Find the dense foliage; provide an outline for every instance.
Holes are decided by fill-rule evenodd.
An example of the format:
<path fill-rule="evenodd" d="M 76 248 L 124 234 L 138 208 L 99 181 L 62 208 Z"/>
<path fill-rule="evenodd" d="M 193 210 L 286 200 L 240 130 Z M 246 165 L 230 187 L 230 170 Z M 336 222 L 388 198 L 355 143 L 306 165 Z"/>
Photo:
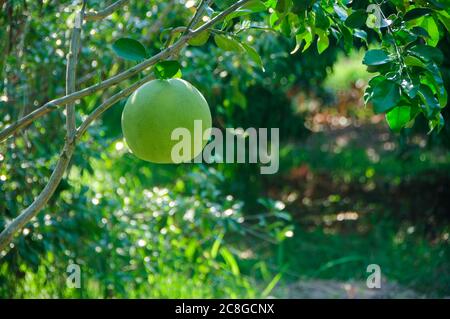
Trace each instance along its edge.
<path fill-rule="evenodd" d="M 20 233 L 0 257 L 0 297 L 264 297 L 270 294 L 282 275 L 317 267 L 312 261 L 325 264 L 325 268 L 310 272 L 313 276 L 322 271 L 329 277 L 326 257 L 338 259 L 340 241 L 332 237 L 329 251 L 311 251 L 297 243 L 304 238 L 291 238 L 307 231 L 307 226 L 297 233 L 296 218 L 271 186 L 279 184 L 280 194 L 287 188 L 285 177 L 306 162 L 314 169 L 339 172 L 330 185 L 343 182 L 394 188 L 427 170 L 438 168 L 448 175 L 448 153 L 434 157 L 422 149 L 411 151 L 407 144 L 417 135 L 438 145 L 448 144 L 449 129 L 447 112 L 449 77 L 450 4 L 448 0 L 419 1 L 277 0 L 250 0 L 217 24 L 190 40 L 188 46 L 166 60 L 124 81 L 122 88 L 150 73 L 162 78 L 183 76 L 203 92 L 212 109 L 214 127 L 279 127 L 283 145 L 281 175 L 262 178 L 255 164 L 171 165 L 162 167 L 140 161 L 127 151 L 120 128 L 120 118 L 125 98 L 112 106 L 88 130 L 77 145 L 69 169 L 45 208 Z M 0 0 L 0 130 L 52 99 L 65 94 L 66 60 L 75 14 L 81 8 L 81 1 L 42 1 Z M 231 0 L 210 1 L 132 1 L 103 20 L 85 22 L 77 72 L 77 90 L 93 85 L 150 58 L 179 40 L 197 7 L 208 4 L 204 18 L 193 27 L 198 28 L 237 1 Z M 321 107 L 335 103 L 334 96 L 323 85 L 341 54 L 350 54 L 360 48 L 365 50 L 362 62 L 370 74 L 363 99 L 375 114 L 384 114 L 391 131 L 400 133 L 400 159 L 388 157 L 373 169 L 358 149 L 328 157 L 314 149 L 306 154 L 290 149 L 312 134 L 306 122 L 306 114 L 299 111 L 295 101 L 299 94 L 319 99 Z M 1 230 L 36 198 L 45 185 L 58 159 L 65 136 L 63 108 L 46 115 L 0 144 L 0 226 Z M 436 237 L 447 239 L 430 246 L 419 241 L 418 262 L 423 268 L 431 258 L 437 270 L 448 266 L 448 225 Z M 76 101 L 78 125 L 106 98 L 118 92 L 118 88 L 111 87 Z M 84 289 L 74 290 L 66 287 L 66 268 L 71 263 L 82 265 Z M 410 155 L 426 156 L 428 165 L 413 159 L 409 175 L 399 163 Z M 448 294 L 448 270 L 437 290 L 439 294 Z M 340 202 L 330 195 L 317 210 L 324 211 L 333 203 Z M 89 0 L 87 10 L 102 8 L 105 1 Z M 398 279 L 413 280 L 394 267 L 391 272 Z M 317 232 L 305 234 L 315 242 L 326 241 Z M 431 224 L 434 228 L 440 219 L 431 208 Z M 425 283 L 430 273 L 424 270 L 419 281 Z M 417 242 L 405 242 L 406 249 L 414 249 Z M 376 227 L 376 241 L 384 224 Z M 316 253 L 324 258 L 308 259 Z M 382 175 L 379 181 L 371 169 Z M 293 194 L 298 190 L 294 187 L 286 193 Z M 360 255 L 367 248 L 361 244 Z M 291 253 L 297 249 L 304 255 Z"/>

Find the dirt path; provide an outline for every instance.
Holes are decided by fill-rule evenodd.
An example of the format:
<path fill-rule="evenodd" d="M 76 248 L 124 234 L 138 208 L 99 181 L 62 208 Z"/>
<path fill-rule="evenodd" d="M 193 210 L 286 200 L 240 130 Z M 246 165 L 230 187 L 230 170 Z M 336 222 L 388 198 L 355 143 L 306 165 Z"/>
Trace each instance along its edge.
<path fill-rule="evenodd" d="M 272 293 L 272 297 L 279 298 L 304 299 L 412 299 L 423 298 L 425 297 L 413 291 L 392 283 L 382 282 L 381 289 L 371 289 L 367 288 L 366 283 L 353 281 L 346 282 L 342 282 L 331 280 L 305 280 L 288 285 L 276 288 Z"/>

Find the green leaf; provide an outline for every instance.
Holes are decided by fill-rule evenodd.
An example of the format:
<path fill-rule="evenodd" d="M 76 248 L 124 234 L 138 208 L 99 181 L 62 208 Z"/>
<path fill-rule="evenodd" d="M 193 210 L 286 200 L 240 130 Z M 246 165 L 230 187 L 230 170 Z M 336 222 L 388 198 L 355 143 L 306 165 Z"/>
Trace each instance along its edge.
<path fill-rule="evenodd" d="M 269 23 L 270 27 L 275 28 L 279 23 L 278 21 L 280 18 L 275 10 L 270 16 L 269 19 Z"/>
<path fill-rule="evenodd" d="M 239 267 L 236 261 L 236 260 L 229 250 L 225 247 L 221 247 L 223 248 L 220 248 L 220 253 L 221 255 L 224 259 L 226 263 L 230 268 L 233 275 L 238 276 L 240 273 Z"/>
<path fill-rule="evenodd" d="M 224 10 L 225 9 L 231 5 L 236 1 L 232 0 L 215 0 L 214 3 L 220 10 Z"/>
<path fill-rule="evenodd" d="M 418 67 L 426 69 L 426 65 L 419 59 L 413 56 L 406 56 L 404 59 L 405 64 L 410 67 Z"/>
<path fill-rule="evenodd" d="M 371 50 L 367 51 L 363 60 L 363 64 L 370 66 L 374 66 L 381 65 L 391 62 L 392 60 L 384 50 L 376 49 L 375 50 Z"/>
<path fill-rule="evenodd" d="M 290 37 L 290 36 L 292 32 L 291 24 L 289 18 L 290 17 L 289 15 L 285 15 L 283 18 L 278 21 L 279 23 L 280 21 L 278 28 L 279 26 L 279 29 L 284 36 Z"/>
<path fill-rule="evenodd" d="M 429 121 L 429 126 L 430 130 L 429 130 L 428 134 L 432 132 L 433 130 L 437 128 L 438 134 L 444 126 L 445 125 L 445 121 L 443 116 L 439 113 L 436 117 L 435 119 Z"/>
<path fill-rule="evenodd" d="M 191 241 L 187 247 L 185 251 L 185 255 L 189 261 L 190 260 L 192 262 L 194 258 L 195 253 L 198 245 L 196 241 Z"/>
<path fill-rule="evenodd" d="M 411 10 L 410 10 L 406 13 L 404 17 L 404 21 L 408 21 L 412 20 L 428 15 L 434 11 L 428 8 L 415 8 Z"/>
<path fill-rule="evenodd" d="M 208 40 L 210 35 L 210 31 L 208 30 L 207 30 L 200 32 L 200 33 L 192 38 L 188 41 L 189 45 L 196 46 L 202 46 L 207 43 Z"/>
<path fill-rule="evenodd" d="M 429 0 L 428 2 L 432 4 L 436 9 L 444 9 L 449 7 L 450 5 L 450 1 L 448 0 Z"/>
<path fill-rule="evenodd" d="M 448 100 L 448 96 L 443 79 L 438 66 L 434 63 L 428 63 L 427 67 L 428 69 L 423 76 L 421 80 L 422 83 L 434 88 L 433 92 L 436 92 L 438 97 L 439 103 L 442 108 L 446 106 Z"/>
<path fill-rule="evenodd" d="M 308 27 L 304 37 L 305 45 L 302 51 L 303 52 L 304 52 L 310 47 L 313 42 L 314 37 L 312 32 L 310 28 Z"/>
<path fill-rule="evenodd" d="M 418 36 L 409 30 L 402 29 L 397 31 L 396 31 L 395 35 L 396 33 L 397 42 L 403 45 L 407 45 L 417 40 Z"/>
<path fill-rule="evenodd" d="M 275 287 L 281 278 L 282 277 L 282 273 L 279 273 L 272 279 L 266 287 L 261 294 L 262 298 L 266 298 L 271 292 Z"/>
<path fill-rule="evenodd" d="M 211 256 L 214 260 L 216 258 L 221 244 L 224 236 L 224 233 L 221 233 L 214 242 L 212 247 L 211 250 Z"/>
<path fill-rule="evenodd" d="M 365 25 L 367 18 L 367 13 L 363 10 L 358 10 L 354 12 L 345 20 L 345 24 L 350 28 L 352 28 L 354 29 L 362 27 L 364 25 Z"/>
<path fill-rule="evenodd" d="M 237 17 L 249 15 L 255 13 L 267 11 L 267 9 L 265 5 L 259 0 L 253 0 L 241 6 L 238 10 L 237 10 L 228 15 L 225 19 L 225 23 Z"/>
<path fill-rule="evenodd" d="M 411 106 L 397 106 L 386 114 L 386 119 L 389 126 L 393 131 L 398 132 L 404 127 L 413 119 Z"/>
<path fill-rule="evenodd" d="M 372 97 L 373 92 L 373 88 L 374 88 L 380 83 L 385 80 L 385 77 L 380 75 L 378 76 L 376 76 L 369 80 L 368 85 L 366 88 L 364 95 L 364 100 L 365 104 L 369 104 L 368 103 Z"/>
<path fill-rule="evenodd" d="M 242 52 L 243 51 L 243 47 L 242 46 L 238 41 L 233 38 L 232 37 L 219 34 L 214 35 L 214 40 L 217 46 L 223 50 L 226 51 Z"/>
<path fill-rule="evenodd" d="M 313 37 L 310 26 L 309 28 L 308 26 L 305 31 L 301 33 L 296 35 L 296 46 L 290 53 L 290 54 L 294 54 L 300 49 L 302 44 L 303 44 L 303 41 L 305 41 L 305 45 L 302 51 L 303 52 L 307 50 L 309 48 L 313 41 Z"/>
<path fill-rule="evenodd" d="M 261 58 L 257 51 L 252 47 L 249 45 L 245 43 L 241 43 L 241 44 L 249 56 L 252 61 L 256 63 L 264 72 L 265 70 L 265 69 Z"/>
<path fill-rule="evenodd" d="M 444 11 L 439 11 L 437 15 L 439 20 L 440 20 L 443 25 L 444 25 L 448 32 L 450 32 L 450 14 L 447 12 L 443 10 Z"/>
<path fill-rule="evenodd" d="M 277 4 L 277 0 L 265 0 L 264 2 L 267 8 L 270 8 L 275 9 L 275 8 Z"/>
<path fill-rule="evenodd" d="M 341 21 L 345 21 L 348 17 L 348 14 L 345 7 L 340 6 L 337 4 L 336 3 L 333 7 L 335 12 L 338 16 Z"/>
<path fill-rule="evenodd" d="M 181 77 L 181 66 L 178 61 L 174 60 L 170 60 L 166 61 L 162 61 L 156 64 L 154 70 L 155 76 L 159 79 L 167 79 L 175 77 Z"/>
<path fill-rule="evenodd" d="M 431 46 L 425 45 L 416 45 L 409 50 L 410 53 L 422 59 L 426 62 L 434 61 L 435 62 L 439 65 L 443 62 L 444 58 L 442 52 L 438 49 Z"/>
<path fill-rule="evenodd" d="M 147 57 L 147 53 L 145 48 L 139 41 L 129 38 L 121 38 L 116 40 L 112 46 L 112 48 L 117 55 L 122 58 L 126 60 L 134 61 L 138 62 L 143 60 Z"/>
<path fill-rule="evenodd" d="M 226 15 L 225 22 L 227 22 L 235 18 L 252 14 L 253 12 L 253 11 L 246 9 L 240 9 L 233 12 L 227 16 Z"/>
<path fill-rule="evenodd" d="M 345 26 L 342 26 L 341 29 L 341 33 L 343 37 L 344 41 L 344 48 L 346 52 L 350 52 L 352 50 L 353 46 L 353 34 L 351 29 Z"/>
<path fill-rule="evenodd" d="M 404 92 L 406 92 L 407 96 L 412 99 L 416 97 L 418 91 L 420 86 L 420 79 L 416 76 L 412 76 L 412 78 L 410 79 L 403 79 L 401 83 L 401 86 Z"/>
<path fill-rule="evenodd" d="M 329 39 L 326 32 L 322 30 L 318 29 L 316 31 L 317 35 L 318 33 L 317 49 L 319 54 L 323 53 L 329 46 Z"/>
<path fill-rule="evenodd" d="M 398 84 L 391 80 L 383 79 L 373 87 L 370 99 L 373 105 L 375 113 L 383 113 L 393 108 L 399 102 L 401 97 L 400 92 L 400 88 Z"/>
<path fill-rule="evenodd" d="M 421 23 L 420 22 L 420 27 L 424 28 L 427 32 L 429 34 L 429 38 L 426 39 L 426 43 L 431 46 L 434 47 L 439 43 L 440 38 L 440 34 L 439 29 L 433 17 L 425 17 Z"/>
<path fill-rule="evenodd" d="M 275 9 L 276 11 L 282 14 L 286 14 L 292 5 L 292 0 L 278 0 Z"/>
<path fill-rule="evenodd" d="M 330 21 L 328 17 L 325 14 L 323 10 L 320 6 L 316 6 L 314 7 L 315 11 L 315 26 L 323 30 L 327 30 L 330 26 Z"/>
<path fill-rule="evenodd" d="M 355 29 L 354 32 L 354 36 L 362 40 L 366 45 L 367 47 L 368 45 L 367 36 L 367 32 L 363 30 L 359 29 Z"/>
<path fill-rule="evenodd" d="M 421 27 L 416 26 L 411 29 L 411 32 L 417 36 L 419 36 L 423 38 L 424 39 L 426 39 L 430 37 L 428 33 L 425 29 Z"/>
<path fill-rule="evenodd" d="M 251 0 L 242 6 L 240 9 L 246 9 L 250 10 L 255 13 L 260 12 L 266 11 L 267 9 L 266 5 L 260 0 Z"/>

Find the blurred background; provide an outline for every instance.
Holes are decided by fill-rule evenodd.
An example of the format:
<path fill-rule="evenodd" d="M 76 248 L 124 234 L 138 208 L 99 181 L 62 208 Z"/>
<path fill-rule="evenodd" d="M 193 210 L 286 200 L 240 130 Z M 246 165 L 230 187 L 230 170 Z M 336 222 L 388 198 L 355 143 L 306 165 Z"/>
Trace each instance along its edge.
<path fill-rule="evenodd" d="M 334 42 L 320 57 L 316 48 L 289 55 L 296 43 L 269 30 L 255 29 L 241 33 L 262 56 L 265 73 L 246 56 L 218 49 L 211 39 L 202 47 L 189 46 L 180 52 L 183 77 L 197 87 L 207 98 L 213 114 L 213 125 L 219 128 L 278 127 L 280 131 L 280 171 L 274 175 L 261 175 L 258 164 L 216 164 L 156 165 L 139 160 L 128 151 L 121 132 L 120 119 L 125 99 L 107 111 L 100 121 L 95 122 L 77 146 L 70 168 L 49 204 L 22 232 L 0 262 L 0 297 L 27 298 L 57 297 L 92 298 L 190 298 L 285 297 L 289 298 L 418 297 L 450 297 L 450 253 L 449 244 L 450 190 L 449 113 L 444 111 L 446 125 L 440 133 L 427 134 L 427 123 L 418 118 L 414 126 L 397 133 L 390 132 L 383 115 L 374 115 L 370 106 L 364 107 L 363 93 L 371 75 L 361 63 L 365 50 L 364 44 L 356 42 L 351 52 Z M 1 128 L 46 102 L 64 94 L 65 58 L 68 50 L 74 2 L 50 1 L 0 1 L 4 9 L 0 16 L 0 124 Z M 116 57 L 110 45 L 121 36 L 142 41 L 151 54 L 157 53 L 167 40 L 167 28 L 186 25 L 193 12 L 193 1 L 175 0 L 153 2 L 134 1 L 105 20 L 86 24 L 78 69 L 78 89 L 94 84 L 134 65 Z M 57 110 L 37 121 L 28 128 L 0 145 L 0 225 L 1 229 L 37 196 L 50 175 L 64 141 L 64 113 Z M 121 88 L 111 88 L 80 100 L 77 105 L 78 123 L 106 98 Z M 366 288 L 368 264 L 379 264 L 382 272 L 382 289 L 373 291 Z M 81 289 L 71 289 L 66 286 L 67 266 L 72 262 L 81 266 Z M 439 47 L 449 56 L 450 42 L 448 34 Z M 447 58 L 443 76 L 449 88 L 449 62 Z M 92 8 L 103 8 L 103 0 L 88 2 Z M 263 22 L 266 16 L 253 15 L 254 20 Z"/>

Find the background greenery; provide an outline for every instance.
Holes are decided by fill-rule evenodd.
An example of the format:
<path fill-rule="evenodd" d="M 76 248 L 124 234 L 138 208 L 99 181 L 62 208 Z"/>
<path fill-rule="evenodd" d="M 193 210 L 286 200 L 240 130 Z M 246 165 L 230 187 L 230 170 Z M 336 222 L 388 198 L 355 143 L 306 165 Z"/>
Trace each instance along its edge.
<path fill-rule="evenodd" d="M 270 176 L 260 175 L 256 164 L 216 164 L 156 165 L 139 160 L 127 151 L 120 127 L 120 117 L 125 100 L 119 102 L 92 126 L 77 147 L 70 169 L 47 207 L 22 231 L 0 261 L 0 297 L 80 297 L 84 298 L 139 297 L 248 297 L 285 296 L 280 288 L 291 289 L 296 283 L 317 279 L 343 281 L 365 281 L 367 264 L 380 264 L 385 280 L 416 291 L 419 296 L 441 297 L 450 295 L 449 204 L 450 167 L 448 109 L 441 109 L 447 125 L 428 134 L 431 118 L 417 117 L 414 126 L 395 132 L 389 129 L 383 114 L 375 114 L 371 105 L 364 106 L 364 90 L 373 76 L 362 63 L 367 49 L 377 48 L 375 31 L 368 32 L 364 40 L 350 40 L 351 45 L 330 38 L 329 46 L 320 56 L 316 46 L 290 54 L 296 44 L 296 38 L 279 36 L 289 31 L 251 28 L 238 33 L 261 55 L 265 71 L 245 54 L 217 48 L 212 36 L 204 46 L 189 46 L 179 54 L 183 78 L 191 82 L 204 94 L 210 105 L 215 127 L 280 127 L 280 172 Z M 39 105 L 64 93 L 65 62 L 70 36 L 68 30 L 77 1 L 11 1 L 0 1 L 0 90 L 1 128 Z M 135 64 L 115 56 L 112 44 L 122 36 L 139 40 L 150 55 L 159 52 L 167 39 L 167 28 L 185 25 L 193 13 L 185 1 L 131 1 L 129 5 L 102 21 L 88 23 L 90 31 L 83 34 L 78 75 L 80 88 L 93 84 Z M 53 112 L 0 145 L 0 229 L 39 194 L 55 164 L 64 139 L 64 113 Z M 83 98 L 77 105 L 78 123 L 117 88 Z M 69 289 L 66 285 L 66 268 L 71 263 L 80 264 L 82 271 L 82 289 Z M 450 36 L 443 27 L 438 32 L 436 45 L 448 56 Z M 449 83 L 448 59 L 443 59 L 441 73 L 447 88 Z M 252 20 L 264 24 L 270 19 L 265 13 L 252 14 Z M 91 0 L 88 7 L 101 8 L 104 2 Z M 294 5 L 311 5 L 314 1 L 294 1 Z M 249 17 L 238 17 L 233 23 L 242 24 Z M 357 5 L 364 9 L 369 3 L 362 1 Z"/>

